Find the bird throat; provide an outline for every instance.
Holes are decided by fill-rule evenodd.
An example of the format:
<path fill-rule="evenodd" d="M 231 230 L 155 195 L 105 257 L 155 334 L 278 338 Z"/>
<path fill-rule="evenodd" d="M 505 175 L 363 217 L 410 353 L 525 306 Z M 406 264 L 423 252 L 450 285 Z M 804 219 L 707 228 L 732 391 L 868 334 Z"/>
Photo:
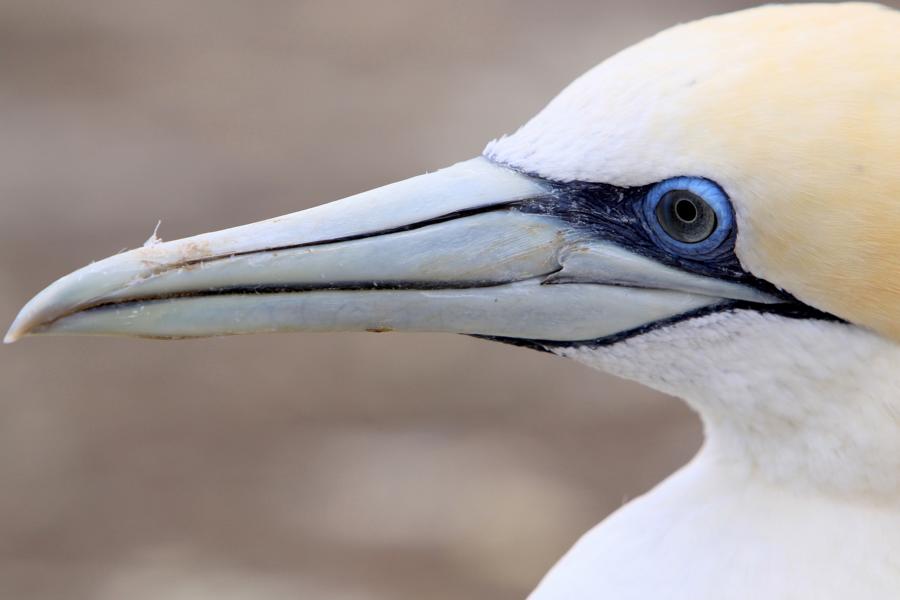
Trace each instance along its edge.
<path fill-rule="evenodd" d="M 863 495 L 900 502 L 900 371 L 900 344 L 844 322 L 793 318 L 750 310 L 716 312 L 663 327 L 609 345 L 560 348 L 556 352 L 609 373 L 639 382 L 682 399 L 701 415 L 707 440 L 701 452 L 719 461 L 745 468 L 748 476 L 763 478 L 772 485 L 817 490 L 843 496 Z"/>

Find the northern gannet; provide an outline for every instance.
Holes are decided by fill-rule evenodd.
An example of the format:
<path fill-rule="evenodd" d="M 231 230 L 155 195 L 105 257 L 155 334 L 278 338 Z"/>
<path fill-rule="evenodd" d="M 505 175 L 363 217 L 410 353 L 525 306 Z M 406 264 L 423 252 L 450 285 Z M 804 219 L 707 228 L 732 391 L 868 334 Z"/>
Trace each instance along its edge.
<path fill-rule="evenodd" d="M 534 590 L 532 600 L 643 599 L 892 599 L 900 597 L 900 105 L 900 12 L 871 3 L 768 6 L 677 26 L 617 54 L 575 81 L 517 133 L 489 143 L 482 157 L 300 213 L 167 243 L 156 243 L 102 260 L 57 281 L 25 305 L 6 337 L 8 343 L 30 334 L 97 334 L 170 338 L 280 331 L 399 330 L 455 332 L 491 338 L 552 352 L 683 398 L 704 420 L 706 443 L 690 463 L 646 495 L 626 505 L 583 537 Z"/>

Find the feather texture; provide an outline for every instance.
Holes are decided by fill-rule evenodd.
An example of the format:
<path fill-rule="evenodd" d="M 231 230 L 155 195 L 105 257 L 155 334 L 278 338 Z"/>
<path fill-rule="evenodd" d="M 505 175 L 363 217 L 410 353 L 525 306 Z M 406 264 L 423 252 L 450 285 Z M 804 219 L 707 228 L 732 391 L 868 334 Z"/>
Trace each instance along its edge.
<path fill-rule="evenodd" d="M 873 3 L 772 5 L 707 19 L 669 29 L 612 57 L 574 82 L 517 133 L 490 143 L 484 153 L 494 160 L 559 181 L 581 180 L 628 186 L 644 185 L 682 174 L 705 177 L 718 182 L 732 198 L 738 217 L 737 253 L 746 270 L 779 286 L 806 303 L 900 341 L 900 101 L 900 12 Z"/>

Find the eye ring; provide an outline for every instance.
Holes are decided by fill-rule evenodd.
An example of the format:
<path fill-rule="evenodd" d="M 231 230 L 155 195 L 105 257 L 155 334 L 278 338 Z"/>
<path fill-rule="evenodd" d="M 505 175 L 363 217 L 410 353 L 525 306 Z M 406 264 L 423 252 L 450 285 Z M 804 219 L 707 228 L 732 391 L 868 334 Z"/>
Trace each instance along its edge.
<path fill-rule="evenodd" d="M 653 186 L 644 198 L 643 213 L 645 224 L 655 242 L 668 250 L 681 255 L 701 257 L 717 250 L 730 235 L 734 224 L 733 208 L 725 192 L 715 183 L 707 179 L 695 177 L 677 177 L 660 182 Z"/>

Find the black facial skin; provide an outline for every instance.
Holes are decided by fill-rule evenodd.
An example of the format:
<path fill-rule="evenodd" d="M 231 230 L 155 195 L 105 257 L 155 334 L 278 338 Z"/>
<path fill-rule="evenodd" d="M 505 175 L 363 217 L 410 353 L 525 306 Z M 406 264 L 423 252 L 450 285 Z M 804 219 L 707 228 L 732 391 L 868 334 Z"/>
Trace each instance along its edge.
<path fill-rule="evenodd" d="M 772 295 L 794 300 L 767 282 L 752 276 L 742 268 L 734 252 L 736 233 L 734 227 L 728 238 L 716 249 L 702 257 L 680 256 L 665 248 L 661 248 L 653 239 L 642 209 L 644 200 L 653 185 L 627 188 L 595 183 L 576 182 L 563 184 L 552 182 L 550 195 L 525 201 L 518 208 L 524 212 L 552 215 L 588 232 L 593 238 L 606 240 L 660 263 L 691 273 L 750 286 Z"/>
<path fill-rule="evenodd" d="M 718 312 L 745 310 L 774 314 L 794 318 L 843 321 L 837 317 L 809 306 L 768 282 L 754 276 L 743 269 L 735 253 L 736 225 L 721 246 L 701 257 L 680 256 L 658 245 L 653 239 L 642 209 L 644 199 L 653 185 L 626 188 L 605 184 L 582 182 L 563 183 L 549 182 L 550 191 L 547 195 L 518 203 L 514 208 L 526 213 L 553 215 L 585 231 L 590 237 L 610 241 L 637 254 L 686 272 L 732 282 L 755 288 L 784 301 L 776 304 L 759 304 L 746 301 L 727 301 L 598 339 L 570 342 L 485 336 L 478 337 L 547 352 L 557 348 L 585 346 L 606 346 L 660 328 L 686 320 Z"/>

